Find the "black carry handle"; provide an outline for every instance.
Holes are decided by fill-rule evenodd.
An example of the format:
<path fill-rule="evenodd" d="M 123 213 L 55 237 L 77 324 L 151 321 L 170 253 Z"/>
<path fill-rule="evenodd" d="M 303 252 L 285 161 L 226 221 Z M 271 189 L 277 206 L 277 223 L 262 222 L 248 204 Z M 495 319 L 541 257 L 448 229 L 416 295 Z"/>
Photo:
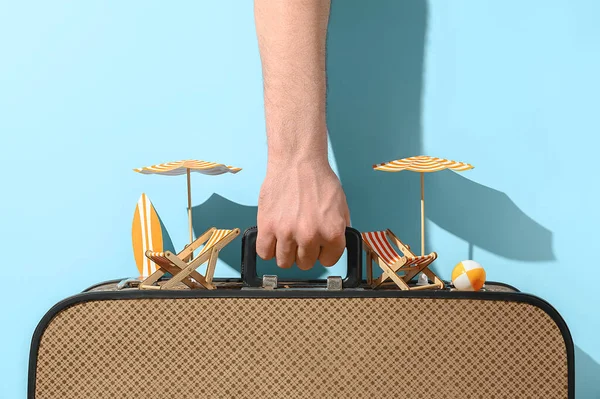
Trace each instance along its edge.
<path fill-rule="evenodd" d="M 345 232 L 347 255 L 347 274 L 342 283 L 343 288 L 354 288 L 360 285 L 362 278 L 362 239 L 360 234 L 355 228 L 347 227 Z M 257 255 L 256 250 L 257 228 L 251 227 L 245 231 L 242 240 L 242 262 L 241 275 L 243 283 L 247 286 L 252 287 L 262 287 L 262 279 L 257 274 Z M 314 284 L 324 284 L 327 280 L 307 280 L 299 281 Z"/>

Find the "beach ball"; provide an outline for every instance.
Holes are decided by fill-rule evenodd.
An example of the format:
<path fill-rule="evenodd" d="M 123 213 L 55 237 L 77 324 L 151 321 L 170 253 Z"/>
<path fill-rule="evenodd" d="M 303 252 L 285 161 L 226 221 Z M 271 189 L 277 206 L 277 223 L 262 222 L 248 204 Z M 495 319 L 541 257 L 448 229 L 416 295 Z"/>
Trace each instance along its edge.
<path fill-rule="evenodd" d="M 479 291 L 483 286 L 486 279 L 486 272 L 480 264 L 472 260 L 465 260 L 458 263 L 454 268 L 452 274 L 452 282 L 455 288 L 462 291 Z"/>

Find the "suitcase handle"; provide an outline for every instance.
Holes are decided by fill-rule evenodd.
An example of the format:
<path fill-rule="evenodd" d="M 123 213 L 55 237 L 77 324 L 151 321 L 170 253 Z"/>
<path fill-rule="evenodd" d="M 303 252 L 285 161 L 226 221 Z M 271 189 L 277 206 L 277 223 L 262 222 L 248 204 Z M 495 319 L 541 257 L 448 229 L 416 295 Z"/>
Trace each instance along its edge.
<path fill-rule="evenodd" d="M 360 234 L 355 228 L 347 227 L 345 232 L 347 255 L 347 274 L 342 283 L 342 288 L 354 288 L 360 285 L 362 278 L 362 239 Z M 262 287 L 262 279 L 257 276 L 257 256 L 256 249 L 257 227 L 252 227 L 245 230 L 242 240 L 242 262 L 241 275 L 244 285 L 251 287 Z M 298 281 L 308 284 L 325 284 L 327 280 L 302 280 Z"/>

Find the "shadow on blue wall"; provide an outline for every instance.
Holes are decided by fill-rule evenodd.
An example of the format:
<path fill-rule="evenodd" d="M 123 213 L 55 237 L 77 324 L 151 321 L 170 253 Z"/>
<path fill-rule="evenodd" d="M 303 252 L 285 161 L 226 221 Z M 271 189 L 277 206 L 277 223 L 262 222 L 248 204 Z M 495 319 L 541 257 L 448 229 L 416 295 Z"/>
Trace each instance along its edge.
<path fill-rule="evenodd" d="M 586 353 L 577 346 L 575 346 L 576 378 L 576 397 L 579 399 L 596 399 L 600 398 L 600 384 L 599 380 L 600 376 L 600 365 Z"/>
<path fill-rule="evenodd" d="M 328 128 L 335 159 L 351 212 L 353 227 L 363 231 L 390 228 L 415 249 L 419 247 L 420 216 L 419 209 L 420 179 L 415 173 L 386 173 L 372 171 L 372 164 L 423 153 L 421 121 L 424 59 L 428 12 L 426 0 L 383 0 L 368 4 L 361 0 L 333 0 L 329 26 L 327 63 L 328 77 Z M 507 258 L 531 261 L 553 260 L 552 233 L 526 215 L 503 193 L 473 182 L 452 172 L 427 175 L 428 218 L 441 227 L 470 243 Z M 193 209 L 194 231 L 198 235 L 210 225 L 246 228 L 256 224 L 256 207 L 239 205 L 214 194 L 209 200 Z M 280 271 L 273 262 L 266 262 L 263 270 L 281 275 L 311 278 L 322 276 L 326 271 L 321 265 L 301 274 L 296 268 Z M 222 252 L 222 257 L 229 265 L 240 268 L 239 245 L 234 244 Z"/>
<path fill-rule="evenodd" d="M 330 26 L 328 54 L 329 91 L 328 124 L 341 179 L 350 205 L 353 225 L 361 231 L 389 228 L 397 232 L 401 238 L 415 248 L 419 248 L 420 182 L 418 174 L 408 172 L 398 173 L 375 172 L 371 168 L 373 164 L 410 156 L 423 154 L 421 116 L 425 43 L 427 26 L 427 4 L 425 0 L 398 1 L 390 0 L 376 2 L 369 8 L 360 0 L 346 1 L 334 2 Z M 553 260 L 552 233 L 526 215 L 503 193 L 473 182 L 455 173 L 448 171 L 426 175 L 427 217 L 442 228 L 474 245 L 507 258 L 529 261 Z"/>
<path fill-rule="evenodd" d="M 214 194 L 201 205 L 193 207 L 192 211 L 192 215 L 194 222 L 194 232 L 197 237 L 212 226 L 223 228 L 240 228 L 243 232 L 248 227 L 256 225 L 257 215 L 257 206 L 245 206 L 231 201 L 217 194 Z M 278 268 L 274 260 L 266 261 L 259 260 L 257 264 L 257 269 L 259 274 L 277 274 L 281 279 L 288 280 L 293 278 L 314 279 L 323 274 L 322 266 L 318 266 L 309 271 L 303 273 L 299 276 L 299 272 L 297 268 L 285 269 Z M 241 261 L 241 239 L 238 238 L 219 252 L 219 258 L 235 269 L 240 271 Z"/>
<path fill-rule="evenodd" d="M 417 249 L 420 226 L 419 201 L 415 193 L 419 192 L 419 180 L 417 175 L 410 173 L 386 173 L 372 171 L 372 164 L 420 154 L 422 150 L 421 126 L 424 54 L 427 23 L 427 3 L 423 0 L 400 1 L 386 0 L 370 3 L 359 0 L 333 1 L 328 36 L 328 128 L 338 170 L 349 204 L 353 226 L 362 232 L 390 228 L 405 242 Z"/>
<path fill-rule="evenodd" d="M 174 245 L 166 227 L 157 212 L 157 215 L 160 222 L 162 232 L 163 240 L 163 250 L 166 251 L 170 251 L 174 253 L 176 253 L 179 251 L 176 251 Z"/>
<path fill-rule="evenodd" d="M 465 240 L 469 244 L 465 248 L 467 259 L 473 259 L 472 248 L 476 246 L 509 259 L 525 261 L 550 261 L 555 259 L 552 247 L 552 232 L 539 224 L 528 216 L 504 193 L 471 181 L 456 173 L 449 171 L 443 171 L 426 175 L 426 189 L 428 217 L 437 225 L 456 236 Z"/>
<path fill-rule="evenodd" d="M 420 178 L 414 173 L 385 173 L 372 171 L 373 164 L 399 158 L 424 154 L 421 126 L 424 59 L 428 14 L 427 0 L 384 0 L 368 3 L 363 0 L 333 0 L 328 36 L 328 129 L 337 167 L 350 207 L 353 226 L 362 231 L 390 228 L 415 249 L 419 247 L 420 218 L 419 209 Z M 474 182 L 460 175 L 448 171 L 426 175 L 427 216 L 433 223 L 466 241 L 465 254 L 472 259 L 472 247 L 476 246 L 506 258 L 531 262 L 553 260 L 552 233 L 524 213 L 506 194 Z M 256 224 L 257 207 L 237 204 L 214 193 L 205 203 L 193 207 L 194 231 L 197 237 L 210 226 L 247 228 Z M 578 397 L 597 397 L 596 379 L 600 372 L 600 366 L 582 351 L 577 348 Z M 326 274 L 326 269 L 319 265 L 306 273 L 294 268 L 282 271 L 271 261 L 259 264 L 259 271 L 277 274 L 283 278 L 318 278 Z M 241 242 L 239 238 L 221 252 L 220 258 L 239 271 Z M 443 158 L 445 154 L 429 154 Z"/>
<path fill-rule="evenodd" d="M 419 217 L 417 212 L 399 212 L 410 206 L 406 194 L 418 191 L 418 181 L 414 175 L 374 173 L 371 168 L 372 164 L 402 156 L 410 156 L 421 152 L 421 102 L 424 46 L 426 26 L 426 4 L 424 0 L 402 1 L 390 0 L 380 1 L 369 6 L 361 0 L 333 0 L 329 26 L 327 62 L 328 78 L 328 126 L 331 142 L 339 173 L 349 203 L 353 226 L 360 230 L 390 227 L 403 237 L 418 237 Z M 193 209 L 193 219 L 202 225 L 194 225 L 195 234 L 199 234 L 210 225 L 240 227 L 255 225 L 257 209 L 232 203 L 214 194 L 209 200 Z M 306 272 L 301 272 L 296 268 L 281 271 L 272 260 L 259 266 L 263 271 L 275 273 L 283 277 L 319 278 L 326 274 L 326 270 L 321 264 Z M 239 268 L 239 247 L 223 250 L 220 257 L 230 265 Z M 381 197 L 394 199 L 381 201 Z"/>

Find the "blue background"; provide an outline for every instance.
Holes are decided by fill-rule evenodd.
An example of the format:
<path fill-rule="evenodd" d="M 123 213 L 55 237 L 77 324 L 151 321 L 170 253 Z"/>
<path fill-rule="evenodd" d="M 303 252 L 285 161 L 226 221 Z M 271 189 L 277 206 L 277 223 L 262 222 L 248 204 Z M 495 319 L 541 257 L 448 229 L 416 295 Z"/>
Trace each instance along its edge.
<path fill-rule="evenodd" d="M 600 357 L 598 296 L 596 283 L 599 215 L 597 177 L 598 120 L 600 3 L 591 0 L 469 1 L 416 0 L 334 1 L 328 39 L 330 156 L 346 190 L 354 226 L 363 231 L 390 227 L 415 248 L 419 248 L 419 176 L 408 172 L 392 174 L 371 171 L 371 164 L 412 155 L 426 154 L 470 162 L 477 168 L 461 174 L 442 172 L 426 176 L 428 249 L 439 253 L 435 269 L 446 279 L 457 261 L 473 257 L 485 266 L 490 280 L 507 282 L 550 301 L 566 319 L 576 343 L 577 398 L 599 398 Z M 185 178 L 138 175 L 131 168 L 194 157 L 244 167 L 239 174 L 214 177 L 194 175 L 192 183 L 196 234 L 213 225 L 244 228 L 254 224 L 257 198 L 266 163 L 261 77 L 251 1 L 166 1 L 0 2 L 0 151 L 2 155 L 0 243 L 8 255 L 4 259 L 0 370 L 3 398 L 17 398 L 25 396 L 29 342 L 37 322 L 54 303 L 102 280 L 135 275 L 130 232 L 134 207 L 142 191 L 148 194 L 158 211 L 176 250 L 187 241 Z M 239 239 L 224 253 L 216 271 L 218 276 L 235 276 L 239 269 Z M 394 198 L 381 204 L 379 196 Z M 320 266 L 309 273 L 322 274 Z"/>

